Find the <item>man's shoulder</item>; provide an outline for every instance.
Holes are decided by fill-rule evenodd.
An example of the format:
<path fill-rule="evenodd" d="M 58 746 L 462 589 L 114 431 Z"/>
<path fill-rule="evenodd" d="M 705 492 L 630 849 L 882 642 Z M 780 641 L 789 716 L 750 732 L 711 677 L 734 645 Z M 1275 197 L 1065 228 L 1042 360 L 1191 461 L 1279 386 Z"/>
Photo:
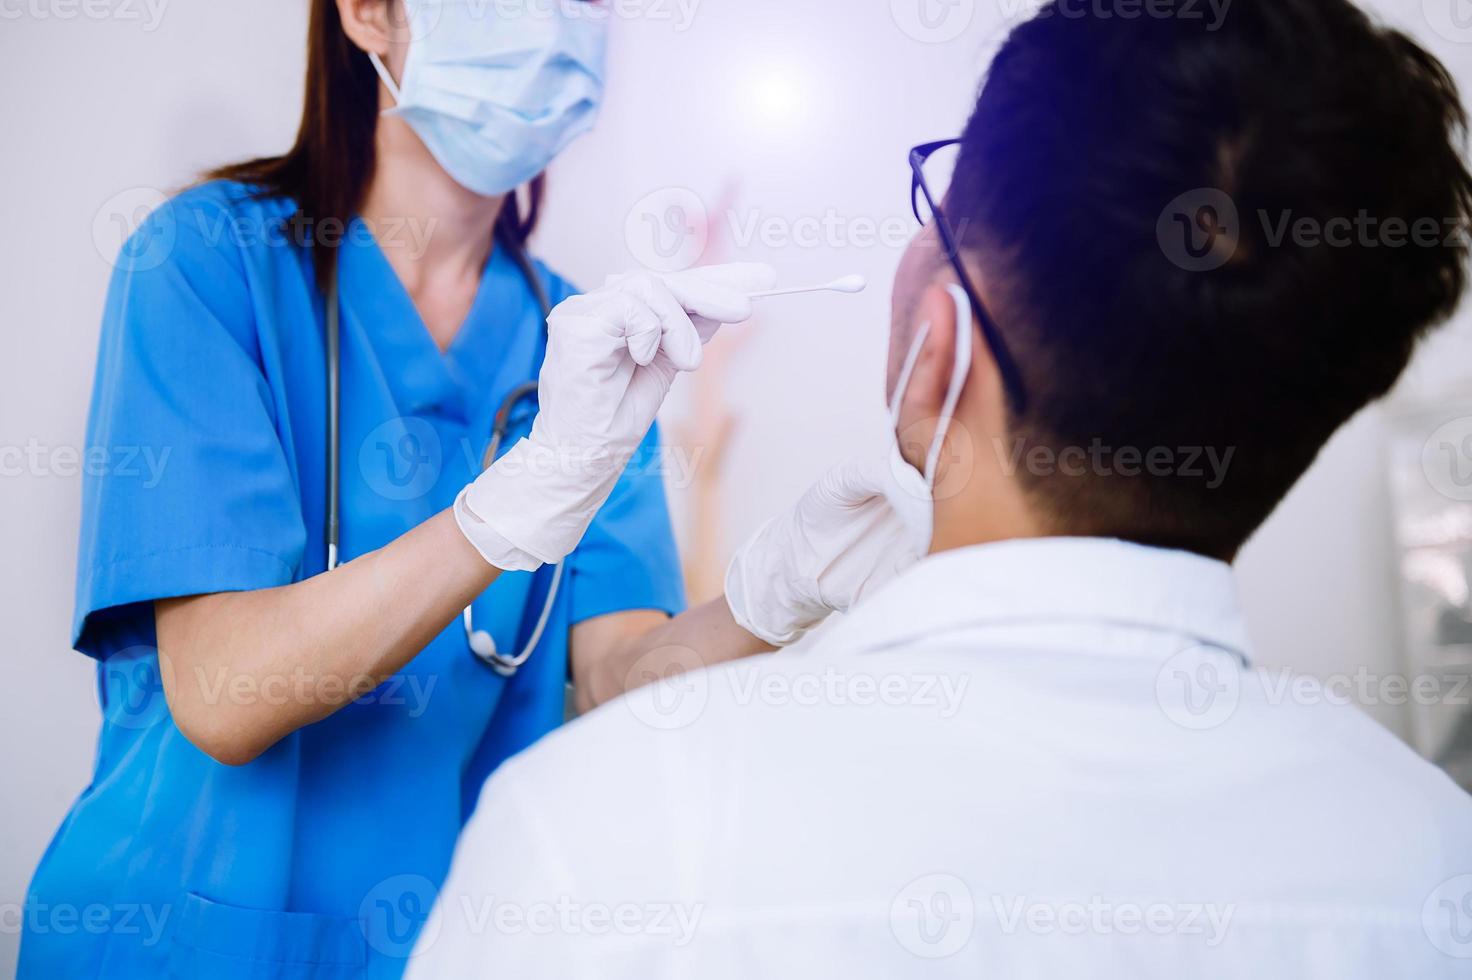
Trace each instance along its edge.
<path fill-rule="evenodd" d="M 832 696 L 822 691 L 816 668 L 799 663 L 807 658 L 773 653 L 706 667 L 663 670 L 661 679 L 632 690 L 561 727 L 503 765 L 489 785 L 501 784 L 574 822 L 591 809 L 600 821 L 647 818 L 651 812 L 672 813 L 696 804 L 705 809 L 717 807 L 771 770 L 771 762 L 814 750 L 810 743 L 827 740 L 821 733 L 842 723 L 823 710 Z"/>
<path fill-rule="evenodd" d="M 495 780 L 513 783 L 529 814 L 560 841 L 571 866 L 594 868 L 612 880 L 657 884 L 676 866 L 751 875 L 756 867 L 802 880 L 830 879 L 844 864 L 857 839 L 892 841 L 866 851 L 877 876 L 910 864 L 976 868 L 979 879 L 1022 887 L 1033 865 L 1013 853 L 1046 850 L 1083 866 L 1110 852 L 1142 869 L 1159 868 L 1162 854 L 1188 851 L 1200 838 L 1222 841 L 1217 858 L 1182 875 L 1184 884 L 1218 890 L 1296 868 L 1286 893 L 1319 902 L 1333 881 L 1347 902 L 1408 901 L 1454 873 L 1472 873 L 1472 798 L 1388 731 L 1353 707 L 1272 702 L 1245 694 L 1238 710 L 1219 726 L 1203 731 L 1173 725 L 1135 684 L 1101 693 L 1072 679 L 1059 688 L 1023 682 L 1022 657 L 997 664 L 908 650 L 902 657 L 830 657 L 821 652 L 778 654 L 677 674 L 626 694 L 565 727 L 506 765 Z M 1061 843 L 1040 814 L 1091 813 Z M 906 835 L 918 812 L 927 813 L 931 832 L 918 840 Z M 741 857 L 711 853 L 712 838 Z M 1108 780 L 1076 778 L 1103 766 Z"/>
<path fill-rule="evenodd" d="M 586 791 L 590 781 L 629 784 L 635 781 L 651 782 L 662 777 L 666 763 L 676 755 L 691 752 L 698 741 L 694 734 L 709 713 L 709 682 L 704 671 L 667 674 L 663 679 L 630 691 L 561 726 L 507 762 L 492 779 L 513 778 L 519 785 L 561 794 Z M 570 771 L 580 774 L 574 782 L 565 777 Z"/>
<path fill-rule="evenodd" d="M 1451 876 L 1472 872 L 1472 798 L 1443 772 L 1370 715 L 1318 681 L 1302 681 L 1291 688 L 1263 679 L 1261 670 L 1254 684 L 1244 681 L 1238 710 L 1215 728 L 1192 733 L 1219 784 L 1205 794 L 1214 804 L 1231 809 L 1249 847 L 1236 857 L 1265 878 L 1280 868 L 1294 867 L 1293 881 L 1282 884 L 1304 898 L 1369 907 L 1378 902 L 1418 904 L 1435 884 Z"/>
<path fill-rule="evenodd" d="M 1377 811 L 1390 814 L 1399 826 L 1416 828 L 1416 836 L 1435 846 L 1451 845 L 1459 848 L 1463 860 L 1472 861 L 1472 797 L 1452 780 L 1447 773 L 1417 753 L 1414 749 L 1359 708 L 1342 705 L 1328 705 L 1304 713 L 1312 726 L 1311 733 L 1324 747 L 1324 767 L 1326 778 L 1352 784 L 1377 801 Z"/>

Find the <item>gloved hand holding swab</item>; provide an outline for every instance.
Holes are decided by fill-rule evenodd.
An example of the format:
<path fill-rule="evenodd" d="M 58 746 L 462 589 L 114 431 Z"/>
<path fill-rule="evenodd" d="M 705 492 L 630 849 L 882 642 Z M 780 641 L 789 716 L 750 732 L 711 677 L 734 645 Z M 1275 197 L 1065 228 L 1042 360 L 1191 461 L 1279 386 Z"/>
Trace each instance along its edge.
<path fill-rule="evenodd" d="M 867 287 L 865 276 L 854 274 L 837 279 L 825 284 L 819 285 L 786 288 L 753 293 L 749 294 L 749 298 L 753 300 L 779 296 L 826 291 L 845 293 L 860 293 Z"/>

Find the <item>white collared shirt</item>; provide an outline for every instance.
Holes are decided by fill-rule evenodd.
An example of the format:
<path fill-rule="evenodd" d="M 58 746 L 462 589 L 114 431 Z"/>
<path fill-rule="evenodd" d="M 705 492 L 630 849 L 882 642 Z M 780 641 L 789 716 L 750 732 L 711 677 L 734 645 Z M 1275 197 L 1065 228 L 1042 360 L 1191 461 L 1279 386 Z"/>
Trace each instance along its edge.
<path fill-rule="evenodd" d="M 837 626 L 814 649 L 744 661 L 661 681 L 603 707 L 511 761 L 487 785 L 409 970 L 415 978 L 662 977 L 1270 978 L 1368 980 L 1472 978 L 1472 798 L 1356 709 L 1333 702 L 1315 682 L 1285 682 L 1253 672 L 1230 567 L 1201 557 L 1096 539 L 1007 542 L 942 554 L 922 562 Z"/>

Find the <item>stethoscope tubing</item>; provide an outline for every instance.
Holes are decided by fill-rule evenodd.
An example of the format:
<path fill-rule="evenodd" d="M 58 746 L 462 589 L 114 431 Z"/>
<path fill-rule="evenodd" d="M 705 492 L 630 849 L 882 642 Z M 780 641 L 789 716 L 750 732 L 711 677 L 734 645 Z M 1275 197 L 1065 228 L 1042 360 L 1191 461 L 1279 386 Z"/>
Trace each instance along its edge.
<path fill-rule="evenodd" d="M 326 300 L 327 418 L 327 493 L 325 531 L 327 572 L 338 567 L 341 526 L 341 345 L 340 300 L 337 255 L 333 253 Z M 473 608 L 468 604 L 461 615 L 468 646 L 475 657 L 504 677 L 510 678 L 528 661 L 545 633 L 558 596 L 563 574 L 563 563 L 557 563 L 540 614 L 529 638 L 515 656 L 500 654 L 489 632 L 475 630 Z M 494 418 L 492 434 L 482 461 L 482 471 L 494 463 L 511 423 L 511 416 L 517 404 L 538 393 L 537 381 L 528 381 L 514 388 L 503 401 Z M 508 248 L 538 302 L 542 312 L 544 335 L 551 310 L 550 300 L 524 249 L 498 235 L 497 244 Z"/>

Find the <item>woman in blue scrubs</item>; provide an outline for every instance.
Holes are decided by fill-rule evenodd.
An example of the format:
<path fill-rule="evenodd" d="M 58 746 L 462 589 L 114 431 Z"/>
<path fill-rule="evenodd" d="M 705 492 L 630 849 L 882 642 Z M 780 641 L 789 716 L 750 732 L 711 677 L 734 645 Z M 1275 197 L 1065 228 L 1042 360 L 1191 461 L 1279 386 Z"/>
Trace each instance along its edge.
<path fill-rule="evenodd" d="M 706 663 L 757 652 L 763 645 L 734 624 L 723 601 L 684 614 L 679 571 L 658 470 L 651 411 L 633 437 L 635 464 L 589 496 L 594 508 L 574 531 L 546 626 L 527 663 L 508 678 L 472 653 L 459 615 L 466 604 L 503 653 L 520 651 L 536 631 L 555 571 L 504 571 L 466 525 L 456 497 L 478 477 L 497 411 L 514 403 L 508 446 L 527 433 L 534 402 L 507 398 L 542 372 L 541 418 L 587 408 L 568 391 L 650 371 L 641 361 L 602 373 L 564 360 L 553 406 L 547 373 L 554 370 L 538 290 L 556 305 L 573 291 L 540 263 L 517 264 L 529 226 L 514 191 L 589 123 L 601 89 L 602 39 L 585 24 L 506 17 L 504 6 L 393 0 L 313 0 L 306 107 L 297 143 L 286 155 L 229 168 L 156 211 L 124 248 L 106 301 L 88 444 L 148 448 L 162 464 L 156 478 L 111 472 L 86 482 L 73 641 L 97 662 L 103 721 L 93 777 L 48 848 L 27 895 L 21 977 L 397 978 L 449 865 L 456 836 L 493 768 L 562 722 L 569 677 L 585 709 L 698 653 Z M 334 275 L 340 297 L 341 567 L 328 565 L 328 298 Z M 497 475 L 502 500 L 527 500 L 518 518 L 567 489 L 529 470 Z M 626 292 L 612 306 L 647 314 Z M 580 316 L 599 315 L 599 300 L 585 296 Z"/>

